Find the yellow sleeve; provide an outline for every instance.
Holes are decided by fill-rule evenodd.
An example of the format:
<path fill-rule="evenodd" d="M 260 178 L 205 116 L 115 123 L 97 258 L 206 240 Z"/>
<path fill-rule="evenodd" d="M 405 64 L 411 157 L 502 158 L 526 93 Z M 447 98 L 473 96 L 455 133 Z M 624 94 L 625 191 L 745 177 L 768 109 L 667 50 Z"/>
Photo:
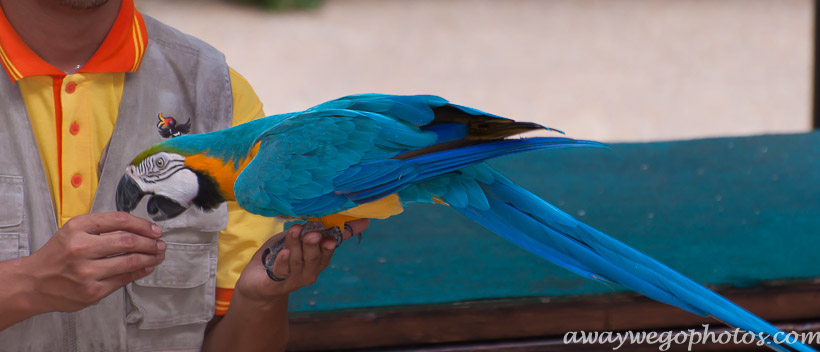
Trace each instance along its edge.
<path fill-rule="evenodd" d="M 223 315 L 227 310 L 231 294 L 242 271 L 255 253 L 269 238 L 283 230 L 283 223 L 274 219 L 252 214 L 245 211 L 234 201 L 228 201 L 228 226 L 220 232 L 219 241 L 218 263 L 216 278 L 217 294 L 216 315 Z M 262 103 L 246 80 L 231 68 L 230 75 L 233 98 L 233 126 L 263 117 Z"/>
<path fill-rule="evenodd" d="M 233 117 L 232 126 L 234 126 L 260 118 L 264 116 L 263 107 L 262 103 L 248 82 L 242 76 L 232 69 L 229 69 L 232 90 L 233 102 Z"/>

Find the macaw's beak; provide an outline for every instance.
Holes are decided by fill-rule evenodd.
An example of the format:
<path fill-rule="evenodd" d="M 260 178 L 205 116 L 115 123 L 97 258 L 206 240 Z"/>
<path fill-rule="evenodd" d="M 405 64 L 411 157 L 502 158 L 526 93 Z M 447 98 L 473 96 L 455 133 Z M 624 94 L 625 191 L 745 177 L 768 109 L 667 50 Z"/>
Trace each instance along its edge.
<path fill-rule="evenodd" d="M 137 205 L 145 194 L 131 177 L 126 173 L 121 179 L 117 187 L 116 194 L 116 207 L 118 211 L 122 211 L 131 212 Z"/>
<path fill-rule="evenodd" d="M 151 196 L 148 201 L 147 208 L 148 213 L 154 221 L 159 221 L 173 218 L 184 212 L 187 208 L 170 198 L 163 196 Z"/>
<path fill-rule="evenodd" d="M 116 206 L 118 211 L 123 211 L 130 212 L 134 210 L 146 193 L 142 191 L 136 182 L 126 173 L 121 179 L 118 185 L 116 193 Z M 170 219 L 176 217 L 187 209 L 175 200 L 164 196 L 152 194 L 149 198 L 147 205 L 147 212 L 154 221 L 158 221 Z"/>

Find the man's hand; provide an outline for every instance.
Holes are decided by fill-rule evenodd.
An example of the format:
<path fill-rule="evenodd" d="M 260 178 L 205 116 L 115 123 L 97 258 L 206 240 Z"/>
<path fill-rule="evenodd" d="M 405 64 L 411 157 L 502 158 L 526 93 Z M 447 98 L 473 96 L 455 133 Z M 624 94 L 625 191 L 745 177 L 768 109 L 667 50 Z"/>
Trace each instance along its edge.
<path fill-rule="evenodd" d="M 158 239 L 161 235 L 159 227 L 149 221 L 124 213 L 101 213 L 79 216 L 71 219 L 61 228 L 52 237 L 42 248 L 23 260 L 21 266 L 33 291 L 29 301 L 36 313 L 55 311 L 76 311 L 98 302 L 115 290 L 133 281 L 146 276 L 164 259 L 166 244 Z"/>
<path fill-rule="evenodd" d="M 247 298 L 262 302 L 284 296 L 305 286 L 315 283 L 319 275 L 329 264 L 336 247 L 336 241 L 330 238 L 322 238 L 318 232 L 309 232 L 300 241 L 301 225 L 293 225 L 288 230 L 273 237 L 258 250 L 248 266 L 244 269 L 236 287 L 236 292 Z M 270 279 L 261 263 L 261 253 L 273 243 L 282 237 L 286 235 L 285 247 L 279 253 L 274 263 L 273 271 L 276 276 L 285 280 L 276 283 Z M 343 234 L 344 240 L 365 230 L 369 225 L 369 219 L 361 219 L 346 223 L 352 227 L 354 233 L 345 230 Z"/>
<path fill-rule="evenodd" d="M 323 240 L 318 232 L 310 232 L 300 239 L 301 225 L 293 225 L 288 230 L 273 237 L 259 249 L 243 271 L 236 286 L 227 314 L 223 317 L 216 317 L 208 324 L 203 351 L 284 351 L 288 340 L 288 294 L 300 288 L 315 283 L 319 275 L 329 264 L 336 247 L 336 241 L 329 238 Z M 285 280 L 278 282 L 274 281 L 269 278 L 261 260 L 263 251 L 277 240 L 286 235 L 285 247 L 279 253 L 274 263 L 273 270 L 275 275 Z M 365 230 L 369 224 L 369 220 L 362 219 L 347 223 L 352 227 L 354 234 L 346 230 L 343 234 L 344 240 Z"/>

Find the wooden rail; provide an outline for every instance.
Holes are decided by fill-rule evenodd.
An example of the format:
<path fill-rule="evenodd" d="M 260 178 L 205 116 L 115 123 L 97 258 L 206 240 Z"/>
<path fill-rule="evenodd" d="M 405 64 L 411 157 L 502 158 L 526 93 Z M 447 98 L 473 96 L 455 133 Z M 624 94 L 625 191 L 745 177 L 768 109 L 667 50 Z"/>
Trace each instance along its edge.
<path fill-rule="evenodd" d="M 712 318 L 706 318 L 632 294 L 552 299 L 548 297 L 464 302 L 449 304 L 393 307 L 292 314 L 290 351 L 321 351 L 408 346 L 398 350 L 458 351 L 471 349 L 500 351 L 609 349 L 613 346 L 568 346 L 563 344 L 563 335 L 569 331 L 686 330 L 692 328 L 701 332 L 703 324 L 709 324 L 715 332 L 726 327 Z M 720 291 L 725 296 L 767 320 L 777 323 L 785 330 L 803 330 L 816 327 L 820 319 L 820 283 L 805 283 L 785 286 L 766 286 L 742 289 L 732 288 Z M 698 350 L 730 350 L 744 346 L 714 345 L 699 345 Z M 630 351 L 643 349 L 647 346 L 626 346 Z M 648 346 L 650 350 L 658 351 L 657 346 Z"/>

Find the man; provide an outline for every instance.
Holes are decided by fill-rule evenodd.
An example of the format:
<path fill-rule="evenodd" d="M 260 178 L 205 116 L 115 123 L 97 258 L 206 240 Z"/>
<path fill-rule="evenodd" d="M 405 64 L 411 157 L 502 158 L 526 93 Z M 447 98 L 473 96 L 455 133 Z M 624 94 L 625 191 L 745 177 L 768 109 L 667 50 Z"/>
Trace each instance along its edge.
<path fill-rule="evenodd" d="M 271 220 L 247 214 L 234 203 L 208 214 L 192 209 L 180 217 L 158 224 L 125 213 L 113 213 L 115 183 L 134 154 L 165 137 L 220 129 L 262 116 L 261 104 L 245 80 L 228 68 L 219 51 L 135 11 L 133 0 L 0 0 L 0 61 L 7 75 L 0 75 L 0 278 L 5 284 L 0 293 L 0 349 L 44 351 L 205 350 L 264 351 L 283 350 L 287 342 L 287 294 L 313 282 L 330 261 L 335 243 L 311 232 L 300 241 L 298 225 L 287 230 L 286 248 L 278 257 L 273 271 L 285 281 L 269 281 L 259 258 L 264 241 L 282 228 Z M 350 223 L 357 234 L 367 227 L 366 220 Z"/>

